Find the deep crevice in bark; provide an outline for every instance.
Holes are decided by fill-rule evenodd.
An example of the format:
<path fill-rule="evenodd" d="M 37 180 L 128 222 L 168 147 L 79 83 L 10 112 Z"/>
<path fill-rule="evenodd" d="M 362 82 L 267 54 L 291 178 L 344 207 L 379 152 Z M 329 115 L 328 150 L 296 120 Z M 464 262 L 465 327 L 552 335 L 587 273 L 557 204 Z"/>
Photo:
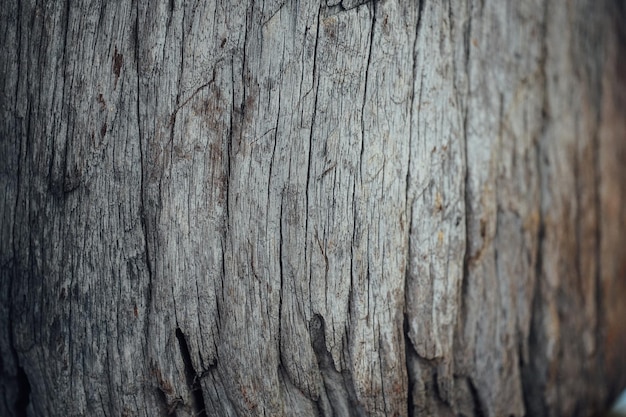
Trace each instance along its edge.
<path fill-rule="evenodd" d="M 488 415 L 484 411 L 484 407 L 480 398 L 479 392 L 472 379 L 469 376 L 467 379 L 468 385 L 472 398 L 474 402 L 474 407 L 475 417 L 485 417 Z"/>
<path fill-rule="evenodd" d="M 28 415 L 27 410 L 28 405 L 30 401 L 31 386 L 28 377 L 23 368 L 19 365 L 16 380 L 18 387 L 18 395 L 15 402 L 15 412 L 17 417 L 25 417 Z"/>
<path fill-rule="evenodd" d="M 469 192 L 469 182 L 468 139 L 468 119 L 469 109 L 466 104 L 463 110 L 463 145 L 464 171 L 463 188 L 464 210 L 465 232 L 465 252 L 463 258 L 463 269 L 460 287 L 459 307 L 458 308 L 457 319 L 458 332 L 463 333 L 464 323 L 463 318 L 467 316 L 467 301 L 469 289 L 468 287 L 469 265 L 471 255 L 470 250 L 471 237 L 469 233 L 470 229 L 471 203 Z M 471 9 L 469 9 L 470 15 L 464 29 L 464 40 L 465 68 L 467 79 L 468 93 L 471 82 L 471 74 L 469 62 L 470 51 L 471 17 Z M 458 333 L 454 338 L 458 340 Z M 455 347 L 457 342 L 455 341 Z"/>
<path fill-rule="evenodd" d="M 543 332 L 539 322 L 541 315 L 541 293 L 538 281 L 536 284 L 531 307 L 531 324 L 529 334 L 528 347 L 530 362 L 521 367 L 522 390 L 524 405 L 527 415 L 534 415 L 541 414 L 542 410 L 546 410 L 546 405 L 542 395 L 545 387 L 545 382 L 539 362 L 545 360 L 538 350 L 546 342 L 542 340 Z M 541 262 L 537 260 L 538 268 L 536 269 L 541 270 Z M 539 236 L 544 234 L 542 229 Z"/>
<path fill-rule="evenodd" d="M 413 395 L 413 390 L 415 386 L 415 374 L 412 370 L 411 361 L 415 352 L 409 335 L 410 329 L 407 309 L 409 289 L 409 282 L 411 274 L 412 257 L 411 244 L 411 236 L 413 229 L 413 206 L 415 197 L 411 192 L 411 153 L 415 112 L 413 111 L 415 104 L 415 80 L 417 80 L 417 45 L 422 23 L 422 19 L 424 12 L 424 6 L 425 0 L 420 0 L 418 6 L 418 11 L 417 22 L 415 28 L 415 36 L 412 47 L 412 75 L 409 129 L 409 148 L 407 164 L 405 191 L 405 213 L 407 217 L 408 227 L 406 231 L 406 252 L 404 284 L 404 298 L 405 302 L 403 314 L 403 334 L 405 354 L 405 366 L 407 374 L 407 417 L 415 417 L 415 401 Z"/>
<path fill-rule="evenodd" d="M 375 2 L 371 11 L 372 22 L 369 36 L 370 36 L 368 48 L 367 62 L 365 66 L 363 100 L 361 107 L 361 147 L 359 155 L 359 173 L 362 182 L 364 147 L 365 149 L 365 135 L 366 131 L 365 126 L 365 109 L 368 96 L 369 72 L 372 61 L 373 46 L 376 24 L 376 13 Z M 355 222 L 357 217 L 355 212 Z"/>
<path fill-rule="evenodd" d="M 180 328 L 177 328 L 175 333 L 177 338 L 181 354 L 185 368 L 186 380 L 192 396 L 192 408 L 196 417 L 206 417 L 207 415 L 206 406 L 199 377 L 193 366 L 190 353 L 186 339 Z"/>
<path fill-rule="evenodd" d="M 137 96 L 136 101 L 137 130 L 138 136 L 140 165 L 139 169 L 140 179 L 139 213 L 141 228 L 144 240 L 144 251 L 146 267 L 148 279 L 146 294 L 146 312 L 152 312 L 152 301 L 153 279 L 154 276 L 151 257 L 151 251 L 149 241 L 149 234 L 148 211 L 146 207 L 147 192 L 146 188 L 147 166 L 146 156 L 147 150 L 147 141 L 144 149 L 141 121 L 140 94 L 140 60 L 139 35 L 140 26 L 139 17 L 139 4 L 137 3 L 135 9 L 135 18 L 133 32 L 134 40 L 135 63 Z M 145 314 L 145 324 L 146 340 L 150 340 L 149 327 L 149 314 Z"/>
<path fill-rule="evenodd" d="M 410 361 L 412 357 L 415 353 L 411 343 L 412 343 L 409 337 L 409 331 L 408 316 L 405 311 L 404 317 L 404 321 L 403 325 L 405 346 L 405 364 L 407 372 L 408 387 L 407 390 L 407 417 L 415 417 L 415 407 L 413 395 L 413 390 L 415 386 L 415 376 L 411 369 Z M 408 272 L 407 274 L 407 281 L 408 279 Z"/>
<path fill-rule="evenodd" d="M 442 391 L 439 376 L 441 372 L 439 368 L 442 364 L 440 357 L 430 359 L 420 355 L 409 338 L 405 345 L 407 369 L 409 375 L 408 408 L 408 416 L 415 417 L 423 415 L 453 415 L 456 411 L 452 402 Z M 408 332 L 408 322 L 406 322 L 405 331 Z M 476 417 L 483 416 L 480 414 L 475 414 Z M 413 391 L 417 385 L 417 391 Z"/>
<path fill-rule="evenodd" d="M 420 32 L 422 25 L 422 20 L 424 12 L 424 8 L 425 0 L 420 0 L 418 4 L 418 12 L 416 30 L 416 39 Z M 415 71 L 413 72 L 414 76 L 413 81 L 416 79 L 415 76 Z M 415 66 L 415 56 L 414 58 L 414 68 Z"/>
<path fill-rule="evenodd" d="M 309 330 L 311 337 L 312 346 L 317 359 L 326 394 L 334 415 L 354 417 L 365 417 L 366 413 L 358 401 L 351 373 L 347 370 L 337 371 L 331 353 L 327 350 L 325 336 L 325 323 L 322 316 L 316 314 L 312 318 L 309 324 Z"/>
<path fill-rule="evenodd" d="M 285 296 L 284 268 L 283 251 L 284 240 L 283 229 L 283 196 L 281 193 L 281 201 L 279 219 L 279 270 L 280 285 L 279 290 L 278 315 L 278 332 L 277 341 L 278 357 L 279 365 L 282 361 L 283 355 L 282 351 L 283 315 L 283 300 Z"/>

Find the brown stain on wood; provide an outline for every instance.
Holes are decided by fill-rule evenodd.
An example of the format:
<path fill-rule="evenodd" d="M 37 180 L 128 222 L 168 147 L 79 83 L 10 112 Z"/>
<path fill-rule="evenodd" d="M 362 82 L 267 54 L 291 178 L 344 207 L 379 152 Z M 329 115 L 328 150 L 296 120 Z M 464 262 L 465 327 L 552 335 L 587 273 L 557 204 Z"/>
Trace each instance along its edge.
<path fill-rule="evenodd" d="M 383 20 L 383 26 L 382 24 L 383 33 L 387 36 L 391 35 L 390 34 L 390 26 L 388 21 L 389 19 L 389 15 L 387 14 L 385 14 Z"/>
<path fill-rule="evenodd" d="M 337 26 L 338 26 L 336 17 L 335 16 L 331 16 L 322 20 L 323 28 L 325 32 L 330 40 L 334 40 L 337 36 Z"/>
<path fill-rule="evenodd" d="M 481 218 L 480 221 L 480 235 L 483 240 L 484 240 L 486 235 L 487 221 L 485 218 Z"/>
<path fill-rule="evenodd" d="M 227 128 L 224 118 L 226 111 L 227 105 L 224 101 L 220 90 L 216 88 L 211 88 L 208 97 L 199 98 L 195 99 L 191 107 L 193 115 L 200 117 L 206 122 L 208 128 L 216 132 L 220 132 Z"/>
<path fill-rule="evenodd" d="M 473 266 L 477 261 L 481 259 L 486 248 L 489 246 L 490 242 L 486 241 L 487 235 L 487 219 L 484 217 L 482 217 L 479 222 L 479 231 L 482 242 L 479 248 L 467 258 L 468 265 Z"/>
<path fill-rule="evenodd" d="M 258 408 L 258 404 L 251 399 L 247 389 L 245 388 L 247 387 L 241 387 L 240 390 L 246 406 L 249 410 L 254 410 Z"/>
<path fill-rule="evenodd" d="M 213 142 L 208 145 L 208 156 L 212 163 L 216 164 L 220 164 L 222 162 L 223 154 L 223 150 L 221 145 L 220 147 L 220 144 Z"/>
<path fill-rule="evenodd" d="M 525 231 L 535 233 L 538 231 L 540 224 L 540 219 L 541 221 L 539 210 L 535 208 L 524 220 L 523 227 Z"/>
<path fill-rule="evenodd" d="M 105 110 L 106 108 L 106 101 L 105 101 L 102 93 L 99 93 L 97 97 L 97 101 L 100 105 L 101 106 L 101 110 Z"/>
<path fill-rule="evenodd" d="M 176 393 L 172 385 L 168 380 L 164 378 L 160 369 L 153 362 L 151 374 L 156 378 L 158 385 L 158 389 L 162 391 L 165 395 L 172 396 Z"/>
<path fill-rule="evenodd" d="M 173 150 L 174 155 L 176 159 L 181 160 L 183 159 L 188 161 L 192 159 L 192 155 L 186 151 L 182 145 L 174 145 Z"/>
<path fill-rule="evenodd" d="M 443 209 L 443 200 L 440 192 L 436 192 L 435 201 L 435 212 L 441 212 Z"/>
<path fill-rule="evenodd" d="M 250 94 L 246 98 L 245 103 L 243 108 L 244 112 L 244 120 L 247 124 L 251 123 L 253 119 L 253 115 L 255 108 L 256 101 L 259 94 L 259 90 L 258 86 L 254 86 L 254 87 L 250 89 Z"/>

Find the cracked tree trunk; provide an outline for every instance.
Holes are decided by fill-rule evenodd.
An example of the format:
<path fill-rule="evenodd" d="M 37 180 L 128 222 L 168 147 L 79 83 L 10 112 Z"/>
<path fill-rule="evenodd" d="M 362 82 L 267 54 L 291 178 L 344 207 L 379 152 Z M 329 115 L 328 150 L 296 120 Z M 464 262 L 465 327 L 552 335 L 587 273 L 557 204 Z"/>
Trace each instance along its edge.
<path fill-rule="evenodd" d="M 586 416 L 601 411 L 626 383 L 626 139 L 626 35 L 621 31 L 626 13 L 618 1 L 379 0 L 180 2 L 65 1 L 49 2 L 11 0 L 0 9 L 0 159 L 0 416 L 39 416 Z"/>

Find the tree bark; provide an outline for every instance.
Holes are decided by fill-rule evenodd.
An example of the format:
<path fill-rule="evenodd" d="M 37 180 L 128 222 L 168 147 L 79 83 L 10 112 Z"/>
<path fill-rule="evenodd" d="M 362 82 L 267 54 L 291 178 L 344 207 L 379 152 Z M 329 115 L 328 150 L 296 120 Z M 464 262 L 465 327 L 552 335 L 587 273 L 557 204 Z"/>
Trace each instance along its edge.
<path fill-rule="evenodd" d="M 5 416 L 499 416 L 586 416 L 601 412 L 626 384 L 626 164 L 626 43 L 624 6 L 619 1 L 367 0 L 180 2 L 67 1 L 49 2 L 12 0 L 0 7 L 1 135 L 0 198 L 0 415 Z"/>

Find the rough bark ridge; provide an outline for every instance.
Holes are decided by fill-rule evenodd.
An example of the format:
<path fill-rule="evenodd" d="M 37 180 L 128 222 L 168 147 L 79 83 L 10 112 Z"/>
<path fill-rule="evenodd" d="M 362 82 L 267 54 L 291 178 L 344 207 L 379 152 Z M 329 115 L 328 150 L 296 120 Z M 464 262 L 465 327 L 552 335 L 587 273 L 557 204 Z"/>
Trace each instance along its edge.
<path fill-rule="evenodd" d="M 626 382 L 626 304 L 626 241 L 626 140 L 626 37 L 617 24 L 626 14 L 618 2 L 524 0 L 510 3 L 491 0 L 410 1 L 388 0 L 140 2 L 12 0 L 0 7 L 0 188 L 4 194 L 0 202 L 0 415 L 348 416 L 584 416 L 602 409 Z"/>

